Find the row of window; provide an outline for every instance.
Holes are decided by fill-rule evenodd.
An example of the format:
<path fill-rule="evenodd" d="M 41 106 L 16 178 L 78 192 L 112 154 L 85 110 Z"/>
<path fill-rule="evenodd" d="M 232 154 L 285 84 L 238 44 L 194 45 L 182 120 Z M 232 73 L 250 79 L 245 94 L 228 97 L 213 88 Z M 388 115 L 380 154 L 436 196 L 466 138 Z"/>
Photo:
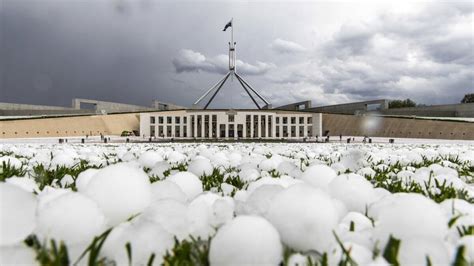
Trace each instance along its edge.
<path fill-rule="evenodd" d="M 232 137 L 236 136 L 241 137 L 255 137 L 253 138 L 261 137 L 266 138 L 268 133 L 268 137 L 301 137 L 305 136 L 305 126 L 277 126 L 275 129 L 275 136 L 270 125 L 268 128 L 255 126 L 253 132 L 248 124 L 244 133 L 244 124 L 229 124 L 226 129 L 226 124 L 220 124 L 217 126 L 214 122 L 210 128 L 206 123 L 204 127 L 197 125 L 197 127 L 191 126 L 190 137 L 203 137 L 207 138 L 211 137 L 213 138 L 218 135 L 221 137 Z M 150 125 L 150 136 L 167 137 L 187 137 L 187 126 L 183 126 L 175 125 L 174 127 L 170 125 Z M 312 136 L 312 126 L 307 126 L 306 136 Z"/>
<path fill-rule="evenodd" d="M 168 116 L 165 117 L 161 116 L 156 117 L 154 116 L 150 116 L 150 124 L 155 124 L 157 119 L 158 124 L 164 124 L 165 118 L 167 124 L 172 124 L 174 117 L 174 124 L 180 124 L 182 120 L 185 125 L 187 122 L 187 116 L 180 117 L 182 116 L 174 116 L 176 117 Z M 282 124 L 288 124 L 288 121 L 290 121 L 290 124 L 296 124 L 296 120 L 300 124 L 305 124 L 305 117 L 281 117 Z M 204 121 L 208 123 L 210 115 L 197 115 L 199 121 L 204 117 Z M 235 122 L 235 115 L 229 113 L 228 118 L 228 122 Z M 312 116 L 306 118 L 306 124 L 312 124 Z M 261 115 L 260 121 L 266 121 L 266 115 Z M 217 115 L 212 115 L 212 121 L 215 122 L 217 121 Z M 251 121 L 251 115 L 246 115 L 246 121 L 249 122 Z M 280 124 L 280 117 L 276 117 L 276 124 Z M 258 121 L 258 115 L 254 115 L 254 121 Z M 272 115 L 268 116 L 269 121 L 272 121 Z M 191 116 L 193 120 L 195 116 Z"/>

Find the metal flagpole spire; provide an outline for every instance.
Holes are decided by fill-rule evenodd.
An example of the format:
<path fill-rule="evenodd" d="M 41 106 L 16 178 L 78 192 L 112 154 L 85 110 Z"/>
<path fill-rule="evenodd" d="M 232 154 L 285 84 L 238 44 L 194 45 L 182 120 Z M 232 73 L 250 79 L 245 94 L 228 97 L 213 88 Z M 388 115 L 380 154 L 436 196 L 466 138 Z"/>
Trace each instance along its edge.
<path fill-rule="evenodd" d="M 229 27 L 231 27 L 231 39 L 229 43 L 229 72 L 225 74 L 223 78 L 208 90 L 200 97 L 194 102 L 193 107 L 197 107 L 200 102 L 213 91 L 215 90 L 211 97 L 203 109 L 207 109 L 207 108 L 213 100 L 227 80 L 230 75 L 232 81 L 234 76 L 235 76 L 238 81 L 245 91 L 249 96 L 257 107 L 258 109 L 262 109 L 258 103 L 251 93 L 252 91 L 264 104 L 263 109 L 267 109 L 271 108 L 271 104 L 251 86 L 241 76 L 237 74 L 236 69 L 236 51 L 235 47 L 237 42 L 234 42 L 234 23 L 232 18 L 225 26 L 223 30 L 224 32 Z"/>

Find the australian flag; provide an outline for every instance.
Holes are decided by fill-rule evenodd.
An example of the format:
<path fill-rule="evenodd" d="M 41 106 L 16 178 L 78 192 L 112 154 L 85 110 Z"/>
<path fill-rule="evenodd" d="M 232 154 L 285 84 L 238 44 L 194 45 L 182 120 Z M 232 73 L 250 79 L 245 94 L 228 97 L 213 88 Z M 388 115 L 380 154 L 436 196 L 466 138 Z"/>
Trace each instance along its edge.
<path fill-rule="evenodd" d="M 232 20 L 228 22 L 225 26 L 223 30 L 223 31 L 227 31 L 225 30 L 229 27 L 232 27 Z"/>

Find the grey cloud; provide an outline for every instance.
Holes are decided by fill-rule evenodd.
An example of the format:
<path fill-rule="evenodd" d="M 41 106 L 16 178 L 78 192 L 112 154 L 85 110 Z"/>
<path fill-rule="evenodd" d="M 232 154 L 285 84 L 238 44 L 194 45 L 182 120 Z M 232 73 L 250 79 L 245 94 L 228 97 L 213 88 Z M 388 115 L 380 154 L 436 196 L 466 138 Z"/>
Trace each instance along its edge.
<path fill-rule="evenodd" d="M 382 14 L 370 24 L 363 22 L 345 24 L 326 42 L 320 45 L 322 50 L 312 54 L 315 59 L 303 64 L 285 66 L 286 72 L 282 71 L 268 79 L 277 84 L 313 86 L 322 90 L 323 94 L 342 95 L 347 97 L 337 97 L 332 99 L 344 99 L 361 100 L 377 98 L 412 98 L 421 103 L 434 103 L 459 102 L 463 95 L 473 90 L 474 76 L 472 69 L 474 54 L 474 37 L 472 33 L 472 11 L 466 11 L 465 6 L 433 3 L 409 15 L 388 13 Z M 332 98 L 324 96 L 329 104 Z"/>
<path fill-rule="evenodd" d="M 278 53 L 288 54 L 304 52 L 307 50 L 304 47 L 297 43 L 281 39 L 278 38 L 273 41 L 270 45 L 270 46 L 274 51 Z"/>

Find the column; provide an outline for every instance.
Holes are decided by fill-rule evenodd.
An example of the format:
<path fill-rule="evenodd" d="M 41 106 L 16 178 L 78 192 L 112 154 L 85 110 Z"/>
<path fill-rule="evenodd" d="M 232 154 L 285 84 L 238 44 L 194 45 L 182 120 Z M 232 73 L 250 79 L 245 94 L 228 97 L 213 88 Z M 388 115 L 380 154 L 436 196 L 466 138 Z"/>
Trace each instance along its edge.
<path fill-rule="evenodd" d="M 254 118 L 252 113 L 250 116 L 250 136 L 248 137 L 253 138 L 254 134 Z"/>
<path fill-rule="evenodd" d="M 257 137 L 260 138 L 261 138 L 261 127 L 260 122 L 261 124 L 261 118 L 260 113 L 257 117 Z"/>
<path fill-rule="evenodd" d="M 201 138 L 205 138 L 205 125 L 204 127 L 205 122 L 204 117 L 205 119 L 205 115 L 201 115 Z"/>
<path fill-rule="evenodd" d="M 210 113 L 208 123 L 208 130 L 209 138 L 212 138 L 212 116 Z"/>
<path fill-rule="evenodd" d="M 225 122 L 224 126 L 225 124 L 225 138 L 228 138 L 229 136 L 228 132 L 229 134 L 229 126 L 228 122 Z"/>
<path fill-rule="evenodd" d="M 193 135 L 196 139 L 197 137 L 197 115 L 192 115 L 194 116 L 194 120 Z"/>
<path fill-rule="evenodd" d="M 244 115 L 245 119 L 243 125 L 243 130 L 242 137 L 244 138 L 248 138 L 246 130 L 247 130 L 247 126 L 246 115 Z"/>
<path fill-rule="evenodd" d="M 265 125 L 264 123 L 265 131 L 265 138 L 269 138 L 268 132 L 269 133 L 268 129 L 269 121 L 269 116 L 267 115 L 265 115 Z"/>

